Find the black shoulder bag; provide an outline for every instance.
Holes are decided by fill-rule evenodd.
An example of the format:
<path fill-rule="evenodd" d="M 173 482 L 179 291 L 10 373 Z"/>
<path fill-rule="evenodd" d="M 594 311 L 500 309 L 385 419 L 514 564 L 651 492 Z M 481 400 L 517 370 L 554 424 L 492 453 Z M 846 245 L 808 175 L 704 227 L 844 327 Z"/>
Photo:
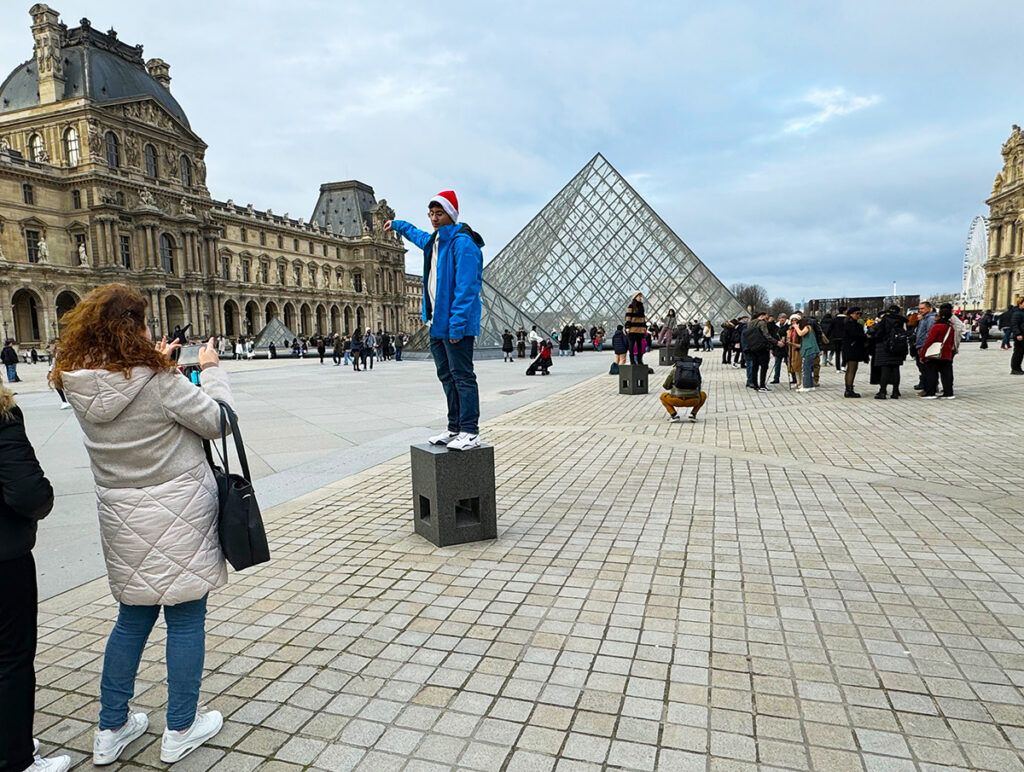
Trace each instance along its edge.
<path fill-rule="evenodd" d="M 218 532 L 222 550 L 227 560 L 237 572 L 270 560 L 269 546 L 260 511 L 251 482 L 251 476 L 235 413 L 227 404 L 218 401 L 221 413 L 221 459 L 224 465 L 223 469 L 214 463 L 210 441 L 204 440 L 204 449 L 218 486 L 219 506 Z M 231 428 L 236 450 L 241 464 L 242 475 L 230 474 L 226 438 L 226 428 L 229 423 Z"/>

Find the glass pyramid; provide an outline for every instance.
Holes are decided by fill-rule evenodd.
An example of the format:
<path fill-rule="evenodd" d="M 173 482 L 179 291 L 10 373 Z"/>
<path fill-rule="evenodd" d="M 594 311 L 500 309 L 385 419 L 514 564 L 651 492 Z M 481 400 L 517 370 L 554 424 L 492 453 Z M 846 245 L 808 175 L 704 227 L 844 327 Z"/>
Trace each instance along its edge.
<path fill-rule="evenodd" d="M 475 343 L 475 349 L 500 349 L 502 342 L 502 334 L 506 328 L 514 334 L 520 327 L 528 332 L 536 324 L 541 331 L 540 323 L 530 317 L 485 279 L 482 283 L 481 299 L 482 303 L 481 320 L 481 331 Z M 409 338 L 406 348 L 411 351 L 429 351 L 429 326 L 420 329 Z"/>
<path fill-rule="evenodd" d="M 610 335 L 622 320 L 629 301 L 638 290 L 644 294 L 648 322 L 661 321 L 671 307 L 681 322 L 710 319 L 718 329 L 723 321 L 747 313 L 734 296 L 601 154 L 597 154 L 484 268 L 484 279 L 525 316 L 538 320 L 540 329 L 560 329 L 564 324 L 603 325 Z"/>

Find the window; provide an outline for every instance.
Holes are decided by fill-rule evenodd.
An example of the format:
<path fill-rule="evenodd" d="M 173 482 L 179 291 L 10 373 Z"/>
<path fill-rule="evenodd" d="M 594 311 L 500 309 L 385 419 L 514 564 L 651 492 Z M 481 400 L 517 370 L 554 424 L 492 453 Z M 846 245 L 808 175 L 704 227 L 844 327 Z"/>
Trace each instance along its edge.
<path fill-rule="evenodd" d="M 363 292 L 362 278 L 361 274 L 355 273 L 352 278 L 353 288 L 355 292 Z"/>
<path fill-rule="evenodd" d="M 311 279 L 311 286 L 316 287 L 317 285 L 317 279 L 318 273 L 316 265 L 311 265 L 309 270 Z"/>
<path fill-rule="evenodd" d="M 180 159 L 180 177 L 182 185 L 187 188 L 191 188 L 193 184 L 192 166 L 191 162 L 187 156 L 182 155 Z"/>
<path fill-rule="evenodd" d="M 230 280 L 230 258 L 226 256 L 221 256 L 221 278 L 224 280 Z"/>
<path fill-rule="evenodd" d="M 65 131 L 63 137 L 65 161 L 69 167 L 76 167 L 80 161 L 80 147 L 78 134 L 76 128 L 70 127 Z"/>
<path fill-rule="evenodd" d="M 247 242 L 247 230 L 245 227 L 241 227 L 240 230 L 240 238 L 243 243 Z"/>
<path fill-rule="evenodd" d="M 301 266 L 295 265 L 297 266 L 293 266 L 293 274 L 294 286 L 298 287 L 302 287 L 302 271 Z"/>
<path fill-rule="evenodd" d="M 129 235 L 119 235 L 121 262 L 124 268 L 131 270 L 131 240 Z"/>
<path fill-rule="evenodd" d="M 278 249 L 283 249 L 283 236 L 279 235 L 277 237 L 277 243 Z"/>
<path fill-rule="evenodd" d="M 42 138 L 39 134 L 32 134 L 29 139 L 29 157 L 31 161 L 38 162 L 42 162 L 45 151 Z"/>
<path fill-rule="evenodd" d="M 336 247 L 335 249 L 336 257 L 337 259 L 341 259 L 341 251 L 340 247 Z"/>
<path fill-rule="evenodd" d="M 32 185 L 28 183 L 23 183 L 22 187 L 23 197 L 23 201 L 25 204 L 32 205 L 34 204 L 34 193 Z"/>
<path fill-rule="evenodd" d="M 286 266 L 283 264 L 278 264 L 277 271 L 278 283 L 283 287 L 286 283 Z"/>
<path fill-rule="evenodd" d="M 328 251 L 328 247 L 325 243 L 322 246 L 322 255 L 327 258 Z"/>
<path fill-rule="evenodd" d="M 266 234 L 264 231 L 260 231 L 259 234 L 259 242 L 261 246 L 265 246 L 266 244 Z"/>
<path fill-rule="evenodd" d="M 298 239 L 293 239 L 293 251 L 299 251 L 299 244 Z"/>
<path fill-rule="evenodd" d="M 174 244 L 171 238 L 168 234 L 161 234 L 159 242 L 159 248 L 161 264 L 163 271 L 169 274 L 174 274 Z"/>
<path fill-rule="evenodd" d="M 242 261 L 242 274 L 244 282 L 251 282 L 251 260 L 245 257 Z"/>
<path fill-rule="evenodd" d="M 120 153 L 120 143 L 117 135 L 113 132 L 107 132 L 106 137 L 106 155 L 108 167 L 112 169 L 119 169 L 121 164 Z"/>
<path fill-rule="evenodd" d="M 154 146 L 147 143 L 144 148 L 144 167 L 146 176 L 153 178 L 158 178 L 158 155 Z"/>
<path fill-rule="evenodd" d="M 125 207 L 125 194 L 121 191 L 117 191 L 115 195 L 115 199 L 118 206 Z"/>
<path fill-rule="evenodd" d="M 25 230 L 27 256 L 30 263 L 39 263 L 39 254 L 40 232 L 36 230 Z"/>
<path fill-rule="evenodd" d="M 261 262 L 259 270 L 259 280 L 261 284 L 265 285 L 269 285 L 269 265 L 265 262 Z"/>
<path fill-rule="evenodd" d="M 81 198 L 81 191 L 75 188 L 72 192 L 72 209 L 82 209 Z"/>
<path fill-rule="evenodd" d="M 309 241 L 308 246 L 308 253 L 312 255 L 313 253 L 314 255 L 314 243 L 311 241 Z"/>

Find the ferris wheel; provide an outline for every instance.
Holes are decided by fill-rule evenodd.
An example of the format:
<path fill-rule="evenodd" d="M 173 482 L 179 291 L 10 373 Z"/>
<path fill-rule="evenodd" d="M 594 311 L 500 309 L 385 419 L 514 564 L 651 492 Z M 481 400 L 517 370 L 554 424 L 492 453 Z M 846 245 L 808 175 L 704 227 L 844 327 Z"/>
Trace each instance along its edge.
<path fill-rule="evenodd" d="M 976 216 L 971 224 L 965 249 L 963 269 L 963 280 L 960 304 L 963 308 L 976 309 L 983 306 L 986 280 L 985 266 L 988 256 L 988 220 L 982 216 Z"/>

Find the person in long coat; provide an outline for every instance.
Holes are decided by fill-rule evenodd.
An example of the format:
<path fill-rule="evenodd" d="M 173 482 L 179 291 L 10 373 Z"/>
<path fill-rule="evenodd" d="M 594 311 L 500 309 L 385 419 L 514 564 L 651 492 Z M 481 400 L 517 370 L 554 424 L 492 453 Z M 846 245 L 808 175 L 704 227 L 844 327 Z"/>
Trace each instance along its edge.
<path fill-rule="evenodd" d="M 797 332 L 797 324 L 802 318 L 800 314 L 792 314 L 789 319 L 789 327 L 787 331 L 787 338 L 788 354 L 787 367 L 790 377 L 790 388 L 794 388 L 801 382 L 802 374 L 801 339 Z"/>
<path fill-rule="evenodd" d="M 900 379 L 901 369 L 909 353 L 909 335 L 907 329 L 907 318 L 901 314 L 899 305 L 892 305 L 874 326 L 874 353 L 873 364 L 879 369 L 879 389 L 875 399 L 900 399 Z M 891 386 L 891 394 L 887 393 Z"/>
<path fill-rule="evenodd" d="M 50 377 L 53 385 L 64 389 L 82 429 L 94 479 L 102 544 L 111 593 L 119 605 L 117 620 L 107 642 L 100 685 L 99 725 L 93 743 L 93 764 L 112 764 L 129 744 L 145 734 L 149 722 L 145 713 L 128 711 L 145 642 L 162 611 L 167 627 L 167 718 L 159 756 L 165 764 L 179 760 L 218 733 L 224 723 L 220 712 L 198 710 L 205 646 L 207 595 L 227 583 L 227 569 L 218 534 L 219 488 L 204 451 L 203 441 L 221 437 L 221 403 L 232 406 L 232 392 L 211 338 L 199 351 L 202 387 L 198 388 L 175 368 L 169 356 L 178 344 L 163 340 L 154 347 L 146 321 L 147 302 L 139 291 L 121 283 L 96 287 L 62 318 L 62 352 Z"/>
<path fill-rule="evenodd" d="M 633 297 L 626 310 L 624 327 L 628 338 L 630 363 L 637 365 L 643 365 L 644 342 L 648 333 L 646 316 L 642 293 L 637 292 Z"/>

